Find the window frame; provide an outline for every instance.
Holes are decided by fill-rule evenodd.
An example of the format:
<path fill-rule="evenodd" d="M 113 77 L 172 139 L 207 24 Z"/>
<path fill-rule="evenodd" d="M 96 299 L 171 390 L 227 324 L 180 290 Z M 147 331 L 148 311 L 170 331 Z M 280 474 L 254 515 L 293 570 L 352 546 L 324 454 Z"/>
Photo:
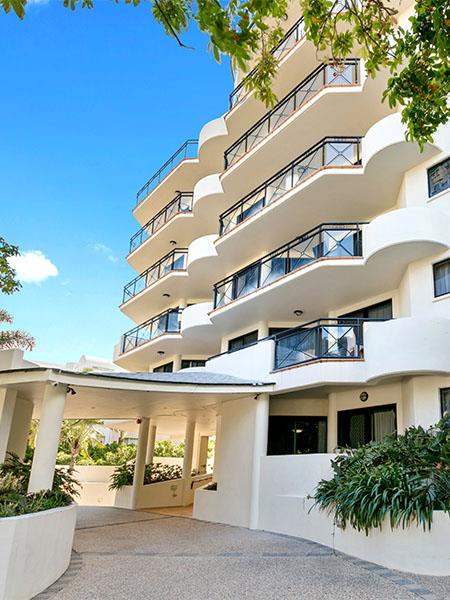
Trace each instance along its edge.
<path fill-rule="evenodd" d="M 439 391 L 440 406 L 441 418 L 443 418 L 445 413 L 446 412 L 450 413 L 450 403 L 448 411 L 445 411 L 444 410 L 444 394 L 448 392 L 450 395 L 450 387 L 446 387 L 444 388 L 440 388 Z"/>
<path fill-rule="evenodd" d="M 433 273 L 433 288 L 434 298 L 440 298 L 449 294 L 450 294 L 450 289 L 440 294 L 437 294 L 436 285 L 436 268 L 446 263 L 448 263 L 450 268 L 450 257 L 448 257 L 436 263 L 433 263 L 432 267 Z"/>
<path fill-rule="evenodd" d="M 258 330 L 254 330 L 228 340 L 227 344 L 228 352 L 235 352 L 252 345 L 258 342 Z M 240 340 L 243 342 L 241 346 L 235 348 L 231 348 L 230 345 Z M 252 339 L 252 341 L 245 343 L 245 339 L 249 336 L 255 336 L 256 333 L 256 339 Z"/>
<path fill-rule="evenodd" d="M 450 184 L 446 187 L 439 191 L 432 193 L 431 186 L 430 176 L 430 172 L 435 169 L 448 162 L 450 165 L 450 156 L 448 156 L 439 162 L 434 164 L 427 168 L 427 180 L 428 198 L 431 199 L 448 190 L 450 190 Z"/>

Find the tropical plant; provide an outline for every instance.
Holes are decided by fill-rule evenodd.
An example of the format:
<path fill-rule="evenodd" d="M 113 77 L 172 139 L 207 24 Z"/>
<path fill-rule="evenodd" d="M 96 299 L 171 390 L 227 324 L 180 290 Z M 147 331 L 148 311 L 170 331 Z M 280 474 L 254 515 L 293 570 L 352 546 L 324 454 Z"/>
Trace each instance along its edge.
<path fill-rule="evenodd" d="M 0 292 L 8 295 L 17 291 L 21 288 L 21 284 L 17 279 L 15 271 L 10 265 L 8 259 L 19 254 L 18 247 L 7 243 L 2 236 L 0 238 Z M 0 333 L 0 350 L 17 349 L 32 350 L 35 345 L 35 340 L 31 335 L 22 330 L 2 330 Z M 5 323 L 12 324 L 13 318 L 5 309 L 0 309 L 0 325 Z"/>
<path fill-rule="evenodd" d="M 355 450 L 348 450 L 332 461 L 333 479 L 320 481 L 313 496 L 316 506 L 333 514 L 336 522 L 344 528 L 348 525 L 368 533 L 370 529 L 381 528 L 387 516 L 391 527 L 406 527 L 414 522 L 426 529 L 431 527 L 434 510 L 442 510 L 450 514 L 450 417 L 446 417 L 435 426 L 426 430 L 420 426 L 407 429 L 403 435 L 389 436 L 382 442 L 368 444 Z"/>
<path fill-rule="evenodd" d="M 8 454 L 4 463 L 0 464 L 0 518 L 42 511 L 69 505 L 73 502 L 78 493 L 78 483 L 70 470 L 60 469 L 55 469 L 54 479 L 52 489 L 30 494 L 27 492 L 31 469 L 31 461 L 27 460 L 21 461 L 16 454 Z"/>
<path fill-rule="evenodd" d="M 437 127 L 448 120 L 450 111 L 447 99 L 450 89 L 450 69 L 448 59 L 450 52 L 450 38 L 449 34 L 450 6 L 448 0 L 416 0 L 413 13 L 407 25 L 399 26 L 397 19 L 398 10 L 387 0 L 299 0 L 304 19 L 305 36 L 315 44 L 320 60 L 332 60 L 337 69 L 342 64 L 342 60 L 351 56 L 363 56 L 370 76 L 385 68 L 391 75 L 383 97 L 390 105 L 403 107 L 402 115 L 410 139 L 415 140 L 421 145 L 430 140 Z M 209 48 L 218 62 L 223 54 L 230 57 L 233 70 L 238 68 L 245 73 L 253 64 L 252 75 L 246 82 L 247 89 L 255 91 L 255 96 L 271 106 L 277 101 L 272 88 L 272 83 L 279 61 L 271 50 L 284 36 L 282 24 L 287 12 L 287 0 L 231 0 L 224 2 L 181 0 L 123 0 L 127 4 L 138 5 L 148 3 L 153 16 L 170 36 L 184 47 L 181 37 L 190 25 L 196 24 L 209 38 Z M 20 18 L 24 17 L 27 0 L 0 0 L 0 5 L 5 12 L 14 11 Z M 64 6 L 73 10 L 77 7 L 93 9 L 95 0 L 63 0 Z"/>
<path fill-rule="evenodd" d="M 79 456 L 84 454 L 87 458 L 89 449 L 93 440 L 97 439 L 99 435 L 95 430 L 93 426 L 101 423 L 100 421 L 91 419 L 68 419 L 63 421 L 61 429 L 60 441 L 59 446 L 59 450 L 70 455 L 69 465 L 72 469 L 76 463 Z"/>
<path fill-rule="evenodd" d="M 171 440 L 161 440 L 155 442 L 154 455 L 158 457 L 177 457 L 181 458 L 184 457 L 184 442 L 175 443 Z"/>
<path fill-rule="evenodd" d="M 166 465 L 159 463 L 154 463 L 145 466 L 144 479 L 144 485 L 145 485 L 182 478 L 182 469 L 180 466 L 170 465 Z M 121 489 L 122 487 L 132 485 L 134 475 L 135 461 L 131 461 L 117 467 L 111 476 L 111 480 L 110 489 Z"/>

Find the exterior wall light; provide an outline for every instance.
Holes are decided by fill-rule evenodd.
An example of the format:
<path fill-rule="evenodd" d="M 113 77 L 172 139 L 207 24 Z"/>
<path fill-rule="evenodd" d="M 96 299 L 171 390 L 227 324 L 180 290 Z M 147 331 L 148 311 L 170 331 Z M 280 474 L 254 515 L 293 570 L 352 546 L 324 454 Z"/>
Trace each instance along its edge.
<path fill-rule="evenodd" d="M 361 402 L 366 402 L 368 400 L 369 396 L 369 395 L 366 391 L 362 391 L 359 397 Z"/>

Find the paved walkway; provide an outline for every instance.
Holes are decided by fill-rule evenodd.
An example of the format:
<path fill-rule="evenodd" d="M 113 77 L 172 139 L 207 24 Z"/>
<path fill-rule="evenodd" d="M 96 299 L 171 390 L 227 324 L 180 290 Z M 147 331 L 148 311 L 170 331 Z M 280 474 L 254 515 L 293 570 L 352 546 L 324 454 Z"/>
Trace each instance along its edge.
<path fill-rule="evenodd" d="M 69 569 L 61 579 L 36 598 L 40 600 L 216 600 L 238 599 L 285 600 L 418 600 L 450 599 L 450 578 L 419 577 L 387 570 L 340 554 L 334 555 L 331 549 L 304 540 L 163 514 L 107 508 L 81 507 L 79 511 L 73 558 Z"/>

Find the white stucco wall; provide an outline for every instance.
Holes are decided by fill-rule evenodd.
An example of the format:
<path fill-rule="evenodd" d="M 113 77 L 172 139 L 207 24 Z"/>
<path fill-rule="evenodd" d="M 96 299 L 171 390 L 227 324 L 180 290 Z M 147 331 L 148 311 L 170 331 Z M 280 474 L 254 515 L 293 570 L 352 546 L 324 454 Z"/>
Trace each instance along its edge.
<path fill-rule="evenodd" d="M 0 600 L 28 600 L 41 592 L 62 575 L 69 565 L 76 518 L 76 505 L 15 517 L 0 518 Z"/>

